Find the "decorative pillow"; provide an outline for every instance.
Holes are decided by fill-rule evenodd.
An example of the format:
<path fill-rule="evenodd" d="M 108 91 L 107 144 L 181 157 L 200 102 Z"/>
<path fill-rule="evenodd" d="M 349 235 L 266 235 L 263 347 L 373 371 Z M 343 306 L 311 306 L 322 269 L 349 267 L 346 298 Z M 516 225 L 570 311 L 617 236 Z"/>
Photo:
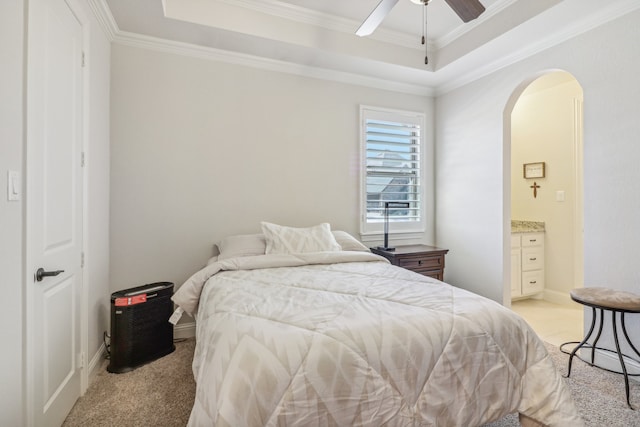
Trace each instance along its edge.
<path fill-rule="evenodd" d="M 217 244 L 220 253 L 217 260 L 223 261 L 222 260 L 235 257 L 248 256 L 263 255 L 265 254 L 266 246 L 265 236 L 262 234 L 252 234 L 248 235 L 236 235 L 227 237 Z"/>
<path fill-rule="evenodd" d="M 359 241 L 345 231 L 334 230 L 332 232 L 337 242 L 341 247 L 343 251 L 359 251 L 368 252 L 371 250 L 368 248 Z"/>
<path fill-rule="evenodd" d="M 324 223 L 308 228 L 298 228 L 282 226 L 265 222 L 261 222 L 262 228 L 266 241 L 266 254 L 286 254 L 316 252 L 329 251 L 340 251 L 341 247 L 337 242 L 332 232 L 328 223 Z"/>

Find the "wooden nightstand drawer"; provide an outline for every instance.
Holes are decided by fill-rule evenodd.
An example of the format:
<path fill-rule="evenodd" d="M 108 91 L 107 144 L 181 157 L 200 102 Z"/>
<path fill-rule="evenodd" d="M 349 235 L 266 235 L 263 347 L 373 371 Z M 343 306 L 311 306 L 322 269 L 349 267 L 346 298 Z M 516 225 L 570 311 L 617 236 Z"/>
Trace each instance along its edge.
<path fill-rule="evenodd" d="M 398 262 L 398 265 L 405 268 L 416 271 L 417 270 L 429 270 L 440 269 L 444 267 L 444 255 L 431 256 L 425 255 L 420 255 L 416 256 L 411 256 L 400 258 Z"/>
<path fill-rule="evenodd" d="M 443 281 L 443 270 L 411 270 L 422 275 L 433 278 L 438 280 Z"/>
<path fill-rule="evenodd" d="M 389 260 L 392 264 L 438 280 L 444 281 L 444 276 L 445 256 L 448 250 L 424 245 L 409 245 L 405 246 L 398 246 L 395 251 L 387 251 L 376 248 L 371 248 L 371 252 L 384 257 Z"/>

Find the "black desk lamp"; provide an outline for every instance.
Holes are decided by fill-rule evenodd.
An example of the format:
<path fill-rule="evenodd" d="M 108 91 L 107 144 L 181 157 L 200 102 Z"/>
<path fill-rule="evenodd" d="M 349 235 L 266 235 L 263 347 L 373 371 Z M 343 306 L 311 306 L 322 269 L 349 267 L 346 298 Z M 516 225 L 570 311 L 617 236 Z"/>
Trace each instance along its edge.
<path fill-rule="evenodd" d="M 389 215 L 389 207 L 398 208 L 409 208 L 411 203 L 405 202 L 385 202 L 384 214 L 385 218 L 384 225 L 384 246 L 378 246 L 377 249 L 387 251 L 395 251 L 395 247 L 389 247 L 388 240 Z"/>

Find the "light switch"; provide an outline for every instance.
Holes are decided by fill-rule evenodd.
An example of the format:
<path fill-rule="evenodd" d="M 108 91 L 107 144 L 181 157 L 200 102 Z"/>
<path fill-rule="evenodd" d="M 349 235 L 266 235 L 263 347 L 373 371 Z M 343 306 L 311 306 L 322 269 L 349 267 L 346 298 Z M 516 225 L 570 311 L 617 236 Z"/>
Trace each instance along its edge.
<path fill-rule="evenodd" d="M 21 191 L 20 174 L 18 171 L 8 171 L 7 188 L 7 197 L 9 201 L 16 201 L 20 200 Z"/>
<path fill-rule="evenodd" d="M 561 190 L 557 190 L 559 191 L 556 191 L 556 201 L 561 202 L 565 201 L 565 192 Z"/>

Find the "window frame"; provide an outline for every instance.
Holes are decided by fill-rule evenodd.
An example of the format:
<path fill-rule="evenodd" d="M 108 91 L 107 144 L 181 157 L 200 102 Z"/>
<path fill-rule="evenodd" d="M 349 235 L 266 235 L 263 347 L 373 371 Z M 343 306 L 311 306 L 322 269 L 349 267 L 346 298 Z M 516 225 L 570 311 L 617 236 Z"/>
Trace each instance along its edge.
<path fill-rule="evenodd" d="M 361 160 L 360 187 L 360 231 L 362 240 L 374 240 L 383 234 L 384 221 L 368 221 L 367 214 L 367 120 L 379 120 L 400 123 L 405 123 L 419 126 L 419 188 L 418 192 L 419 202 L 419 213 L 420 217 L 418 221 L 396 222 L 390 222 L 389 235 L 400 235 L 404 238 L 421 237 L 426 230 L 426 218 L 425 201 L 426 197 L 425 144 L 425 127 L 426 117 L 425 113 L 419 112 L 360 105 L 360 156 Z"/>

